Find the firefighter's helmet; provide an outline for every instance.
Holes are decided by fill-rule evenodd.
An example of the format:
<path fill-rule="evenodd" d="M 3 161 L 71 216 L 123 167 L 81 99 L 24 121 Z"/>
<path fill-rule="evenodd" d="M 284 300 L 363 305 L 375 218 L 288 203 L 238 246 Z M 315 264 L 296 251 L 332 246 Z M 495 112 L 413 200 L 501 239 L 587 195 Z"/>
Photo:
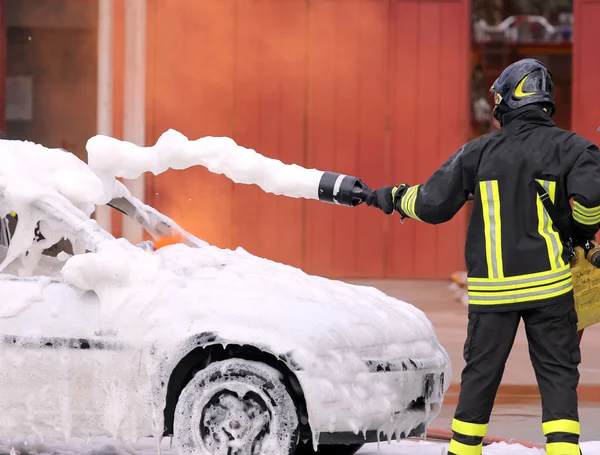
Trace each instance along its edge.
<path fill-rule="evenodd" d="M 551 117 L 555 111 L 555 105 L 553 99 L 553 81 L 551 72 L 545 65 L 538 60 L 527 58 L 518 61 L 507 67 L 495 81 L 490 90 L 494 94 L 495 108 L 495 116 L 497 115 L 498 107 L 502 102 L 510 110 L 517 109 L 524 106 L 532 104 L 541 104 Z"/>

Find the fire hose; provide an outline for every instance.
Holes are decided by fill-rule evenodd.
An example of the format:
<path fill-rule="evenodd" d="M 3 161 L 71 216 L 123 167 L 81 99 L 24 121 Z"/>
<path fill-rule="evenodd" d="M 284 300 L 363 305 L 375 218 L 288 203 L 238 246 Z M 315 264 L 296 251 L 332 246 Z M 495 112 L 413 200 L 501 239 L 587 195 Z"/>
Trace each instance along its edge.
<path fill-rule="evenodd" d="M 545 445 L 523 441 L 507 438 L 503 438 L 487 436 L 483 438 L 483 445 L 485 446 L 496 443 L 504 442 L 510 444 L 516 444 L 521 445 L 527 448 L 538 448 L 543 449 Z M 429 429 L 426 433 L 426 439 L 440 441 L 450 441 L 452 437 L 453 432 L 449 430 L 435 429 Z"/>

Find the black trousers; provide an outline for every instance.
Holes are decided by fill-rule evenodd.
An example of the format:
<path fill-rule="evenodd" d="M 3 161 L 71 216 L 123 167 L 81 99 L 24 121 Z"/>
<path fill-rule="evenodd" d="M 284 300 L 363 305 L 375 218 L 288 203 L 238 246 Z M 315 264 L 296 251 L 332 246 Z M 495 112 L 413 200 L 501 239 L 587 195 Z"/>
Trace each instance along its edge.
<path fill-rule="evenodd" d="M 469 313 L 468 333 L 464 348 L 465 367 L 462 373 L 460 396 L 452 427 L 454 435 L 448 452 L 455 455 L 476 455 L 481 453 L 481 442 L 486 433 L 496 394 L 502 378 L 507 358 L 512 348 L 520 320 L 524 321 L 529 347 L 530 358 L 534 369 L 542 400 L 542 426 L 547 439 L 546 451 L 548 455 L 577 455 L 581 452 L 578 445 L 579 435 L 577 387 L 579 382 L 578 366 L 581 361 L 573 294 L 567 295 L 538 308 L 518 311 L 481 313 Z"/>

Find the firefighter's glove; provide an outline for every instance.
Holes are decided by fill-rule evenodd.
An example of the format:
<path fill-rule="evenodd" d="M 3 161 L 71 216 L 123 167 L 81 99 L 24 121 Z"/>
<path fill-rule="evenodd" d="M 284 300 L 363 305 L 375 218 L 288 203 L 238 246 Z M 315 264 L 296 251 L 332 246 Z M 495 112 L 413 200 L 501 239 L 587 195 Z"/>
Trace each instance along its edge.
<path fill-rule="evenodd" d="M 368 206 L 372 206 L 381 210 L 385 213 L 389 215 L 394 212 L 394 197 L 396 193 L 397 187 L 388 186 L 380 188 L 374 191 L 366 198 L 365 202 Z"/>

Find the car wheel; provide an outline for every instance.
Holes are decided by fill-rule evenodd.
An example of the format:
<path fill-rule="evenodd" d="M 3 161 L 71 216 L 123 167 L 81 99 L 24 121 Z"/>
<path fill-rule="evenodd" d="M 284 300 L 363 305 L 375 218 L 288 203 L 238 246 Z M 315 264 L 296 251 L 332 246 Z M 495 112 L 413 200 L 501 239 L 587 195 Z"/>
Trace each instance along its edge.
<path fill-rule="evenodd" d="M 204 369 L 199 371 L 185 387 L 179 396 L 174 415 L 174 438 L 179 455 L 238 455 L 293 454 L 297 446 L 299 422 L 294 402 L 282 380 L 280 372 L 264 364 L 237 359 L 231 359 L 210 364 Z"/>
<path fill-rule="evenodd" d="M 319 445 L 317 451 L 315 451 L 311 442 L 307 443 L 300 443 L 296 450 L 295 455 L 312 455 L 316 454 L 325 455 L 354 455 L 362 448 L 364 444 L 335 445 Z"/>

